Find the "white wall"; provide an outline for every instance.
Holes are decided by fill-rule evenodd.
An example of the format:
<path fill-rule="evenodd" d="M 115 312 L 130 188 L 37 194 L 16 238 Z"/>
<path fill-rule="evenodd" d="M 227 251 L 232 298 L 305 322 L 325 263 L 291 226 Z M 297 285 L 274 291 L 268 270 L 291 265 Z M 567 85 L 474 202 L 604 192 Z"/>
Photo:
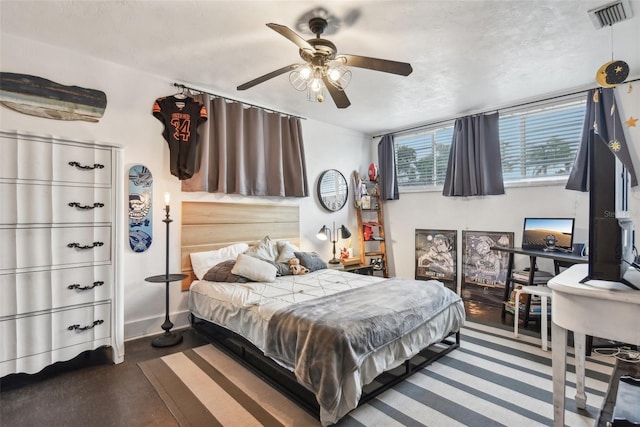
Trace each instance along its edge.
<path fill-rule="evenodd" d="M 451 198 L 442 196 L 441 192 L 425 192 L 401 193 L 399 201 L 386 201 L 384 208 L 388 254 L 390 261 L 390 273 L 397 276 L 414 277 L 415 265 L 415 229 L 435 229 L 458 230 L 458 255 L 462 254 L 462 230 L 479 231 L 514 231 L 515 246 L 520 246 L 524 217 L 576 217 L 574 242 L 582 243 L 588 240 L 588 216 L 589 202 L 588 193 L 564 190 L 565 182 L 554 185 L 506 188 L 506 194 L 497 196 L 462 198 Z M 631 116 L 640 118 L 640 83 L 619 85 L 616 91 L 621 120 L 625 121 Z M 623 126 L 636 171 L 640 179 L 640 159 L 637 148 L 640 143 L 640 122 L 634 127 Z M 632 189 L 630 196 L 630 212 L 636 228 L 640 228 L 640 186 Z M 516 266 L 523 267 L 528 265 L 528 260 L 516 256 Z M 548 261 L 539 263 L 541 268 L 553 270 L 552 264 Z M 458 259 L 458 281 L 460 285 L 462 259 Z M 372 143 L 373 156 L 377 154 L 377 138 Z"/>
<path fill-rule="evenodd" d="M 488 197 L 458 198 L 445 197 L 439 192 L 422 192 L 401 194 L 399 201 L 390 201 L 385 204 L 386 234 L 390 243 L 389 258 L 393 267 L 392 274 L 405 277 L 413 277 L 415 268 L 415 229 L 438 229 L 458 231 L 458 256 L 462 257 L 462 231 L 497 231 L 514 232 L 515 246 L 520 246 L 524 217 L 576 217 L 574 242 L 586 242 L 588 234 L 588 194 L 566 190 L 561 186 L 507 188 L 505 195 Z M 538 264 L 541 269 L 553 271 L 551 263 L 546 263 L 541 260 Z M 528 265 L 528 260 L 518 256 L 515 261 L 522 266 Z M 458 277 L 460 280 L 462 259 L 458 258 Z M 395 221 L 402 214 L 401 221 Z"/>
<path fill-rule="evenodd" d="M 64 85 L 73 85 L 100 90 L 107 94 L 108 104 L 104 115 L 98 123 L 53 120 L 26 115 L 0 106 L 0 128 L 61 136 L 68 138 L 115 143 L 124 146 L 125 173 L 135 164 L 144 164 L 153 172 L 155 197 L 153 243 L 145 253 L 133 253 L 127 245 L 124 258 L 125 294 L 125 339 L 162 332 L 160 326 L 164 319 L 164 285 L 145 282 L 145 277 L 164 273 L 165 264 L 165 230 L 163 206 L 164 192 L 171 194 L 171 216 L 174 221 L 170 226 L 170 272 L 180 272 L 179 242 L 180 200 L 216 200 L 253 203 L 257 198 L 199 193 L 182 193 L 180 181 L 169 173 L 169 154 L 166 142 L 162 138 L 162 124 L 150 114 L 155 99 L 175 92 L 170 76 L 149 75 L 127 67 L 80 55 L 75 52 L 2 33 L 0 67 L 1 71 L 36 75 Z M 320 173 L 327 168 L 336 168 L 348 178 L 352 170 L 367 164 L 370 157 L 369 139 L 362 134 L 311 120 L 304 120 L 302 124 L 307 162 L 310 197 L 297 199 L 271 198 L 258 198 L 260 202 L 299 204 L 301 220 L 301 246 L 303 250 L 316 250 L 328 260 L 331 246 L 314 238 L 323 223 L 329 225 L 335 220 L 338 225 L 343 223 L 355 230 L 355 218 L 352 206 L 335 213 L 329 213 L 320 206 L 315 196 L 315 185 Z M 179 292 L 179 283 L 171 286 L 170 305 L 171 319 L 177 327 L 187 325 L 187 293 Z"/>

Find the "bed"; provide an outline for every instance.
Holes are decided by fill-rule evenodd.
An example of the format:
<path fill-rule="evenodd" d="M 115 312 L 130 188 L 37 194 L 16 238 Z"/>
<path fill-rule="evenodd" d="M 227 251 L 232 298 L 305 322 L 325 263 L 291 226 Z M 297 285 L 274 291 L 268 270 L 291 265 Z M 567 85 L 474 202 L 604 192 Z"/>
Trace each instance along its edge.
<path fill-rule="evenodd" d="M 319 418 L 323 425 L 333 424 L 355 407 L 401 381 L 419 369 L 458 347 L 460 329 L 464 321 L 464 306 L 458 296 L 436 281 L 420 281 L 353 274 L 329 268 L 315 254 L 299 251 L 299 217 L 297 205 L 185 202 L 182 206 L 182 271 L 191 277 L 183 284 L 189 287 L 189 304 L 192 326 L 207 336 L 217 345 L 249 367 Z M 284 275 L 284 263 L 294 253 L 311 272 L 303 275 Z M 265 250 L 275 259 L 280 257 L 280 267 L 265 265 Z"/>

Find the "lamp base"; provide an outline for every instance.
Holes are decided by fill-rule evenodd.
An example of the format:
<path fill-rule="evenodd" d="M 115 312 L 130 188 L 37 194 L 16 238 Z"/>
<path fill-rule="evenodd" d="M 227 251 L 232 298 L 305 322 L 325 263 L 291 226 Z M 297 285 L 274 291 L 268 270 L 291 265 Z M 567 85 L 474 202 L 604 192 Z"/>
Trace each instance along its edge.
<path fill-rule="evenodd" d="M 332 258 L 332 259 L 328 261 L 328 263 L 333 264 L 339 264 L 341 261 L 340 260 L 336 258 Z"/>
<path fill-rule="evenodd" d="M 150 344 L 154 347 L 168 347 L 176 345 L 183 341 L 183 336 L 180 334 L 175 334 L 171 332 L 167 331 L 162 335 L 155 337 Z"/>

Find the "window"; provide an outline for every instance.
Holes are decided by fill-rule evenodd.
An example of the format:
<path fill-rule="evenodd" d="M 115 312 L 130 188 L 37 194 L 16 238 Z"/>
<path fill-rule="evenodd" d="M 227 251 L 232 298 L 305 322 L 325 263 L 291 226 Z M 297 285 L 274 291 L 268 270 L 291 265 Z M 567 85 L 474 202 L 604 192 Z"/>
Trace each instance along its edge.
<path fill-rule="evenodd" d="M 399 187 L 412 188 L 419 188 L 443 185 L 445 177 L 452 138 L 454 120 L 442 126 L 422 129 L 418 132 L 410 135 L 400 135 L 394 137 L 396 153 L 396 164 Z"/>
<path fill-rule="evenodd" d="M 580 142 L 586 106 L 586 102 L 582 94 L 579 99 L 565 99 L 559 102 L 533 105 L 529 105 L 516 111 L 501 111 L 499 121 L 500 142 L 504 182 L 511 182 L 568 176 Z"/>
<path fill-rule="evenodd" d="M 581 94 L 508 109 L 500 110 L 499 125 L 503 175 L 505 183 L 512 182 L 531 181 L 568 176 L 580 142 L 586 105 L 585 96 Z M 454 119 L 447 122 L 425 127 L 411 133 L 399 133 L 394 136 L 396 155 L 396 164 L 399 186 L 401 190 L 433 188 L 441 187 L 444 183 L 453 133 Z"/>

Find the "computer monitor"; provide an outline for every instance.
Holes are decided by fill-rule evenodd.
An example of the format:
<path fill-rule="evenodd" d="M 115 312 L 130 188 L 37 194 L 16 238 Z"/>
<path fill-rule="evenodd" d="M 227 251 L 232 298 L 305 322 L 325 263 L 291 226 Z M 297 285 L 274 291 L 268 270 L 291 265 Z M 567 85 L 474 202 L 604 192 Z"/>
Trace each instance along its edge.
<path fill-rule="evenodd" d="M 524 224 L 522 242 L 522 249 L 528 249 L 568 252 L 572 252 L 574 224 L 574 218 L 524 218 Z"/>

